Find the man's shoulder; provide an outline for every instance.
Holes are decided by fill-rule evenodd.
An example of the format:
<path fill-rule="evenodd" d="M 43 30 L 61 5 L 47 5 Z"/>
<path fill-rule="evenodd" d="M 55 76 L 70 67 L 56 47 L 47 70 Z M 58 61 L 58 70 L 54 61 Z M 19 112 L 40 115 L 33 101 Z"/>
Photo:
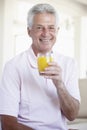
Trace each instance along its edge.
<path fill-rule="evenodd" d="M 70 62 L 74 62 L 76 60 L 74 58 L 60 53 L 56 51 L 55 50 L 54 54 L 57 61 Z"/>
<path fill-rule="evenodd" d="M 20 53 L 16 55 L 5 63 L 5 66 L 14 66 L 15 67 L 20 66 L 21 68 L 21 66 L 25 61 L 27 57 L 27 50 L 25 51 Z"/>

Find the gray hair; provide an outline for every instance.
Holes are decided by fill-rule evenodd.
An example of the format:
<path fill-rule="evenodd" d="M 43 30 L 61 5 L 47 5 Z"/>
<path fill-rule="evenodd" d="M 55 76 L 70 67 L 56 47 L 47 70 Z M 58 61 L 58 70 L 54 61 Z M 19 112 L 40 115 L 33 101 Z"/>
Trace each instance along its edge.
<path fill-rule="evenodd" d="M 41 13 L 49 13 L 55 16 L 56 20 L 56 24 L 58 27 L 57 23 L 58 25 L 58 15 L 55 9 L 49 4 L 38 4 L 34 6 L 29 10 L 27 18 L 27 28 L 28 26 L 31 30 L 33 23 L 33 19 L 36 14 Z"/>

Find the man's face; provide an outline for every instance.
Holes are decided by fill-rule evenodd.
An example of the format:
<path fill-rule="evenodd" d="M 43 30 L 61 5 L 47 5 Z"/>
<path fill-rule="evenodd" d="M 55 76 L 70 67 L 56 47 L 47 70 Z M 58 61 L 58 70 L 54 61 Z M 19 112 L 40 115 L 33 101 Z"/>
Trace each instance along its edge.
<path fill-rule="evenodd" d="M 51 50 L 56 41 L 56 36 L 58 29 L 56 27 L 56 20 L 54 15 L 47 13 L 38 13 L 40 14 L 36 14 L 34 17 L 34 19 L 33 24 L 31 29 L 28 29 L 28 33 L 29 35 L 32 39 L 32 47 L 36 55 L 38 52 L 47 52 Z"/>

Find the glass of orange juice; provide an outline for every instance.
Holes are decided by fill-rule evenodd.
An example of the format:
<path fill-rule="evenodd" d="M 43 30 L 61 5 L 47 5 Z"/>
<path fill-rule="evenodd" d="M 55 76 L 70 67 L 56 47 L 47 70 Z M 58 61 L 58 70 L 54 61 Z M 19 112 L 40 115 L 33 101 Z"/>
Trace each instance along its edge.
<path fill-rule="evenodd" d="M 48 63 L 53 61 L 53 56 L 52 52 L 49 52 L 45 53 L 38 53 L 37 60 L 38 68 L 39 72 L 44 71 L 44 70 L 48 65 Z"/>

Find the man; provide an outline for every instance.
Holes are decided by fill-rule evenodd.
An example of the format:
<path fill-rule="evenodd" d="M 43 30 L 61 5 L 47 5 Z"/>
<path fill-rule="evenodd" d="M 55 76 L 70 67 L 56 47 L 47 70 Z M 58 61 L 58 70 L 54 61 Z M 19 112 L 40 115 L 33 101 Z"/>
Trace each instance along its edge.
<path fill-rule="evenodd" d="M 51 5 L 47 4 L 38 4 L 31 8 L 31 9 L 28 14 L 28 28 L 27 28 L 29 36 L 32 38 L 32 44 L 30 48 L 26 51 L 20 54 L 11 60 L 6 64 L 4 69 L 0 86 L 0 111 L 2 127 L 2 130 L 67 130 L 67 128 L 66 119 L 71 120 L 70 121 L 75 119 L 78 113 L 79 107 L 80 98 L 78 86 L 78 82 L 76 62 L 72 59 L 68 57 L 63 56 L 53 51 L 54 55 L 54 62 L 49 63 L 47 68 L 42 72 L 41 73 L 42 75 L 39 74 L 37 64 L 37 54 L 40 52 L 45 53 L 51 51 L 56 41 L 56 37 L 59 30 L 58 23 L 58 18 L 56 13 L 54 9 Z"/>

